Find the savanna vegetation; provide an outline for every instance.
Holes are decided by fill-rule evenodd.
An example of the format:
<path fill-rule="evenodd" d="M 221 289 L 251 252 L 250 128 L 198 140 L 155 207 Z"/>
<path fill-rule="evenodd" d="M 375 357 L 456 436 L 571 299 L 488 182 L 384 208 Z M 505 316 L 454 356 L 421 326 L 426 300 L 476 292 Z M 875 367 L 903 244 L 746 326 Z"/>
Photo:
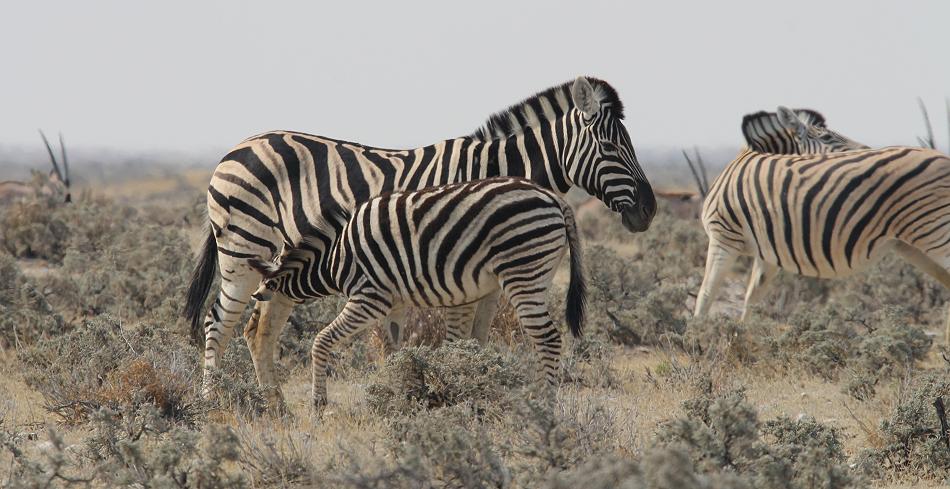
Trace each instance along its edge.
<path fill-rule="evenodd" d="M 539 385 L 535 357 L 510 311 L 501 308 L 486 348 L 469 341 L 442 345 L 439 311 L 413 311 L 409 346 L 385 358 L 381 342 L 371 334 L 339 353 L 330 366 L 329 407 L 318 417 L 309 411 L 309 346 L 316 332 L 333 318 L 342 301 L 330 298 L 298 308 L 282 338 L 278 364 L 290 414 L 271 417 L 243 341 L 232 341 L 216 379 L 214 399 L 199 397 L 200 355 L 178 315 L 191 269 L 193 241 L 204 221 L 202 191 L 186 187 L 166 196 L 116 200 L 86 191 L 65 205 L 39 198 L 0 208 L 0 487 L 147 487 L 166 488 L 267 487 L 380 488 L 384 487 L 709 488 L 842 488 L 938 485 L 950 478 L 950 447 L 943 405 L 950 401 L 950 367 L 941 347 L 947 292 L 897 259 L 886 259 L 869 273 L 838 283 L 784 276 L 747 322 L 737 322 L 748 264 L 739 263 L 710 320 L 691 320 L 690 310 L 702 276 L 706 239 L 698 220 L 676 218 L 662 207 L 649 233 L 630 235 L 602 206 L 579 215 L 590 293 L 585 337 L 567 342 L 560 388 L 553 400 Z M 554 310 L 563 315 L 563 287 L 550 292 Z"/>

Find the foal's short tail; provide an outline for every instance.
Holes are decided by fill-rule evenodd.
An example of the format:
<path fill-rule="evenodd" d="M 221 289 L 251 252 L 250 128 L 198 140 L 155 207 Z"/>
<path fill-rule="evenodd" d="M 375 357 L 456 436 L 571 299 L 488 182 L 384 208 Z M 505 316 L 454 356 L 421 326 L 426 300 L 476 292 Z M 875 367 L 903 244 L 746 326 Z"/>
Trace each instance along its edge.
<path fill-rule="evenodd" d="M 582 263 L 582 254 L 573 211 L 568 203 L 561 201 L 562 210 L 564 217 L 570 255 L 570 278 L 566 302 L 566 320 L 572 334 L 575 338 L 580 337 L 582 332 L 586 306 L 586 285 Z"/>

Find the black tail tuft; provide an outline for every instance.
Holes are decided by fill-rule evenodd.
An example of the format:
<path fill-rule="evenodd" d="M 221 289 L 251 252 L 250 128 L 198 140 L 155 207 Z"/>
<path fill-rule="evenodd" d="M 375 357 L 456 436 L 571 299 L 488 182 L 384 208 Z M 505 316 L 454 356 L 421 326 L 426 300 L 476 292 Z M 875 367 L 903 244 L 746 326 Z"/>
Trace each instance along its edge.
<path fill-rule="evenodd" d="M 204 348 L 205 338 L 202 322 L 202 315 L 205 301 L 210 291 L 217 265 L 217 246 L 214 231 L 209 227 L 207 237 L 199 256 L 188 290 L 184 315 L 191 323 L 191 334 L 193 342 L 200 348 Z"/>
<path fill-rule="evenodd" d="M 566 319 L 573 337 L 578 338 L 582 335 L 586 306 L 586 283 L 583 270 L 581 249 L 573 213 L 568 204 L 562 204 L 564 215 L 570 255 L 570 278 L 566 302 Z"/>

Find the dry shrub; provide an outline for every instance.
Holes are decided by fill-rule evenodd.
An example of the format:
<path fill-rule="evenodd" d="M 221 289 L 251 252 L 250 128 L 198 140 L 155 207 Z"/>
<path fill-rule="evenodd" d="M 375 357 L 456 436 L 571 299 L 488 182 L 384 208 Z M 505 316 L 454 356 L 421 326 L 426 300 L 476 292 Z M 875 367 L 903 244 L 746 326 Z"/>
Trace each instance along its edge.
<path fill-rule="evenodd" d="M 170 487 L 186 489 L 218 489 L 248 487 L 241 474 L 231 474 L 226 467 L 237 459 L 237 438 L 230 429 L 212 426 L 202 434 L 178 427 L 170 428 L 162 423 L 158 414 L 149 415 L 144 411 L 133 417 L 119 415 L 106 409 L 94 414 L 91 434 L 80 444 L 68 446 L 56 430 L 50 428 L 43 449 L 28 450 L 21 442 L 7 442 L 3 444 L 12 455 L 10 476 L 4 487 L 17 488 L 80 487 Z"/>
<path fill-rule="evenodd" d="M 97 248 L 95 254 L 78 246 L 68 248 L 63 259 L 63 266 L 57 274 L 48 278 L 44 284 L 56 292 L 49 299 L 58 309 L 74 315 L 93 316 L 106 313 L 129 320 L 148 320 L 174 325 L 179 321 L 182 298 L 189 279 L 190 269 L 193 265 L 187 238 L 179 229 L 161 227 L 142 222 L 134 229 L 127 229 L 112 235 L 107 245 Z"/>
<path fill-rule="evenodd" d="M 421 408 L 434 408 L 470 402 L 480 411 L 495 409 L 511 389 L 525 385 L 530 380 L 521 359 L 492 347 L 481 348 L 475 340 L 464 340 L 445 344 L 435 349 L 423 346 L 404 348 L 390 357 L 382 368 L 370 377 L 367 389 L 367 400 L 373 410 L 382 414 L 414 412 Z"/>
<path fill-rule="evenodd" d="M 933 342 L 920 328 L 905 322 L 906 314 L 900 309 L 889 307 L 877 310 L 843 310 L 833 306 L 827 306 L 816 310 L 801 311 L 789 320 L 790 328 L 777 339 L 777 358 L 786 363 L 800 365 L 808 371 L 828 380 L 836 380 L 843 374 L 847 375 L 846 391 L 854 397 L 861 400 L 871 398 L 875 393 L 875 386 L 882 380 L 898 377 L 925 357 Z"/>
<path fill-rule="evenodd" d="M 714 394 L 710 386 L 685 405 L 687 417 L 670 420 L 662 426 L 657 434 L 656 447 L 682 450 L 686 454 L 698 472 L 705 474 L 735 474 L 743 479 L 748 487 L 767 488 L 810 488 L 815 487 L 838 488 L 860 487 L 860 480 L 846 466 L 838 429 L 820 423 L 808 417 L 797 421 L 781 418 L 761 424 L 755 409 L 747 403 L 743 390 L 735 390 Z"/>
<path fill-rule="evenodd" d="M 458 405 L 453 407 L 429 412 L 426 416 L 404 417 L 395 418 L 391 423 L 390 430 L 391 451 L 397 460 L 408 461 L 408 465 L 418 464 L 431 487 L 507 487 L 510 481 L 509 471 L 485 426 L 478 421 L 470 405 Z"/>
<path fill-rule="evenodd" d="M 65 327 L 62 317 L 55 313 L 45 298 L 37 289 L 35 285 L 20 272 L 15 259 L 8 255 L 0 253 L 0 349 L 13 347 L 21 348 L 53 335 L 62 333 Z"/>
<path fill-rule="evenodd" d="M 581 398 L 575 393 L 559 396 L 555 402 L 535 387 L 519 393 L 503 422 L 508 429 L 503 432 L 511 451 L 510 462 L 515 481 L 519 487 L 533 487 L 555 474 L 575 467 L 586 460 L 603 456 L 615 455 L 621 450 L 630 447 L 618 447 L 616 422 L 610 409 L 597 399 Z"/>
<path fill-rule="evenodd" d="M 883 439 L 881 448 L 865 450 L 860 456 L 858 463 L 871 477 L 904 480 L 946 480 L 950 475 L 950 441 L 943 431 L 936 403 L 939 398 L 942 403 L 950 404 L 950 372 L 942 370 L 925 372 L 905 382 L 897 397 L 897 403 L 889 417 L 881 421 L 880 432 Z"/>
<path fill-rule="evenodd" d="M 21 352 L 20 359 L 25 368 L 24 376 L 28 384 L 44 396 L 49 410 L 71 424 L 84 422 L 101 408 L 132 411 L 149 406 L 155 407 L 165 418 L 190 424 L 196 423 L 201 410 L 193 386 L 197 377 L 196 353 L 183 337 L 176 337 L 163 330 L 144 324 L 133 327 L 123 327 L 115 318 L 101 317 L 86 322 L 64 335 L 49 340 Z"/>
<path fill-rule="evenodd" d="M 606 336 L 610 341 L 623 345 L 664 344 L 684 333 L 686 329 L 688 289 L 685 278 L 696 270 L 687 270 L 686 259 L 674 252 L 668 255 L 660 251 L 670 246 L 658 246 L 649 253 L 645 251 L 631 258 L 625 258 L 608 248 L 595 245 L 585 250 L 589 288 L 587 327 L 589 334 Z"/>
<path fill-rule="evenodd" d="M 135 223 L 130 222 L 137 212 L 130 207 L 117 205 L 106 200 L 83 194 L 74 202 L 68 205 L 51 206 L 45 198 L 32 199 L 18 202 L 6 209 L 0 217 L 2 246 L 14 256 L 25 258 L 39 258 L 58 263 L 62 261 L 70 247 L 90 254 L 95 251 L 106 247 L 113 236 Z"/>

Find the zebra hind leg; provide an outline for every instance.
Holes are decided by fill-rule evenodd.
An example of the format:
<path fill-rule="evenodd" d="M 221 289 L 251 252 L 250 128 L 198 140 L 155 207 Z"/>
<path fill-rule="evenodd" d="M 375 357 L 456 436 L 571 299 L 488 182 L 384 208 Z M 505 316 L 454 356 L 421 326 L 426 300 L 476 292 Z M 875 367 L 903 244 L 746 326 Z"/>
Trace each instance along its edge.
<path fill-rule="evenodd" d="M 265 393 L 269 408 L 276 414 L 286 414 L 286 404 L 276 378 L 275 367 L 280 335 L 294 307 L 294 303 L 281 294 L 274 294 L 273 298 L 268 301 L 256 303 L 251 317 L 244 331 L 244 336 L 249 348 L 259 385 Z"/>
<path fill-rule="evenodd" d="M 539 356 L 544 375 L 549 385 L 556 386 L 559 382 L 558 374 L 562 347 L 561 335 L 555 326 L 549 312 L 546 297 L 546 287 L 536 293 L 505 294 L 514 308 L 520 323 L 526 334 L 531 340 L 533 345 Z"/>
<path fill-rule="evenodd" d="M 694 317 L 698 317 L 705 316 L 708 312 L 712 303 L 715 299 L 718 293 L 729 267 L 734 263 L 737 258 L 737 254 L 733 251 L 724 248 L 711 239 L 710 241 L 707 253 L 705 271 L 703 281 L 697 296 L 694 312 Z"/>
<path fill-rule="evenodd" d="M 476 339 L 479 343 L 483 345 L 487 343 L 491 325 L 497 311 L 501 290 L 499 289 L 481 299 L 477 304 L 474 321 L 472 328 L 472 337 Z"/>
<path fill-rule="evenodd" d="M 446 308 L 444 312 L 445 316 L 446 336 L 446 341 L 456 341 L 471 337 L 472 330 L 476 309 L 476 303 Z"/>
<path fill-rule="evenodd" d="M 382 319 L 388 315 L 391 306 L 387 306 L 382 312 L 379 304 L 369 305 L 369 299 L 357 296 L 352 296 L 338 316 L 318 334 L 311 349 L 312 371 L 312 399 L 314 411 L 318 413 L 324 408 L 327 402 L 327 365 L 332 351 L 336 348 L 345 346 L 358 334 L 374 326 Z"/>
<path fill-rule="evenodd" d="M 757 257 L 753 261 L 753 266 L 745 298 L 741 320 L 744 321 L 748 316 L 750 307 L 761 300 L 773 280 L 777 275 L 779 270 L 776 266 L 766 262 Z"/>
<path fill-rule="evenodd" d="M 386 358 L 401 348 L 404 337 L 406 321 L 406 309 L 403 307 L 394 307 L 390 312 L 388 316 L 382 320 L 380 324 L 382 332 L 381 338 L 383 341 L 383 353 Z"/>
<path fill-rule="evenodd" d="M 939 282 L 945 287 L 950 289 L 950 272 L 940 263 L 946 263 L 950 262 L 947 257 L 930 256 L 919 249 L 902 241 L 895 241 L 894 249 L 900 257 Z M 950 310 L 948 310 L 948 316 L 945 325 L 945 335 L 944 340 L 946 344 L 950 345 Z"/>
<path fill-rule="evenodd" d="M 205 346 L 202 390 L 202 394 L 205 398 L 209 398 L 211 393 L 211 372 L 216 368 L 220 367 L 220 358 L 224 353 L 233 334 L 234 327 L 242 314 L 250 299 L 251 295 L 260 282 L 260 275 L 251 271 L 242 265 L 232 265 L 234 260 L 221 260 L 221 268 L 222 284 L 217 298 L 206 316 L 204 324 L 205 338 Z"/>

